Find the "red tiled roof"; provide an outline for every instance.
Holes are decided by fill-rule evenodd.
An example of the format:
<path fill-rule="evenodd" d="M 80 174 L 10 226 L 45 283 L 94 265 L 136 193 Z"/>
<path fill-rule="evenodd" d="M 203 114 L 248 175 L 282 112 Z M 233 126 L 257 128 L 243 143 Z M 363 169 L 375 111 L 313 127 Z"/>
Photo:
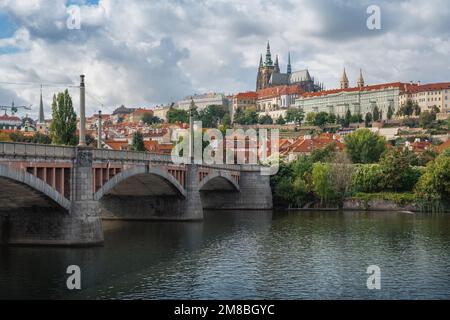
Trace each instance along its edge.
<path fill-rule="evenodd" d="M 407 83 L 395 82 L 393 83 L 388 83 L 361 87 L 357 87 L 342 89 L 338 89 L 326 90 L 317 92 L 305 93 L 301 95 L 305 98 L 323 96 L 331 94 L 334 94 L 342 92 L 348 92 L 365 91 L 378 90 L 390 88 L 398 88 L 403 91 L 407 89 L 409 90 L 409 88 L 415 86 Z"/>
<path fill-rule="evenodd" d="M 15 116 L 11 116 L 4 114 L 2 115 L 0 115 L 0 120 L 15 121 L 21 121 L 20 118 L 19 118 Z"/>
<path fill-rule="evenodd" d="M 317 149 L 321 149 L 331 143 L 335 143 L 338 150 L 343 150 L 344 146 L 340 141 L 332 139 L 325 138 L 312 138 L 310 139 L 298 138 L 292 145 L 288 147 L 285 153 L 310 153 Z"/>
<path fill-rule="evenodd" d="M 239 93 L 234 96 L 234 98 L 241 99 L 256 99 L 258 98 L 258 94 L 256 92 L 248 91 L 250 92 L 245 92 Z"/>
<path fill-rule="evenodd" d="M 128 149 L 128 142 L 126 141 L 122 141 L 108 140 L 110 141 L 105 141 L 104 143 L 109 146 L 114 150 L 121 150 Z"/>
<path fill-rule="evenodd" d="M 420 85 L 410 85 L 408 88 L 407 93 L 413 93 L 431 91 L 436 91 L 441 90 L 450 89 L 450 82 L 445 82 L 447 83 L 435 83 Z"/>
<path fill-rule="evenodd" d="M 263 99 L 280 96 L 280 95 L 297 94 L 299 95 L 304 93 L 304 91 L 301 87 L 297 85 L 292 85 L 290 86 L 286 85 L 282 85 L 284 86 L 279 86 L 262 89 L 257 92 L 258 96 L 258 99 Z"/>

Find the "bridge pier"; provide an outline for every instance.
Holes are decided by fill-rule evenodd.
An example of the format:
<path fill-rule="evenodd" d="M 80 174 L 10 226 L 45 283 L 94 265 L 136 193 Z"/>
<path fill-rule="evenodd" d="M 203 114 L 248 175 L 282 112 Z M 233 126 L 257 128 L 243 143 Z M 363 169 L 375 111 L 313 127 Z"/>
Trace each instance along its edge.
<path fill-rule="evenodd" d="M 195 165 L 188 165 L 186 172 L 185 191 L 183 195 L 169 195 L 165 194 L 142 196 L 116 195 L 104 195 L 100 201 L 100 209 L 102 218 L 112 220 L 177 220 L 181 221 L 192 220 L 199 220 L 203 219 L 203 210 L 199 192 L 198 173 L 198 167 Z"/>
<path fill-rule="evenodd" d="M 252 168 L 250 167 L 241 171 L 239 181 L 239 192 L 221 191 L 220 190 L 206 191 L 201 191 L 201 198 L 204 209 L 208 209 L 245 210 L 261 210 L 272 209 L 272 195 L 270 185 L 270 176 L 265 175 L 261 175 L 259 168 Z"/>

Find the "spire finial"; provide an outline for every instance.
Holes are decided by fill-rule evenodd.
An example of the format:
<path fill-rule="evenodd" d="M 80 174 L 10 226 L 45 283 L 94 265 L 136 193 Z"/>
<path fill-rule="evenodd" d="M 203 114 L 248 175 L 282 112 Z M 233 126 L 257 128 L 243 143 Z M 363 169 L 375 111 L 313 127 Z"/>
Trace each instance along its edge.
<path fill-rule="evenodd" d="M 39 113 L 38 122 L 40 123 L 44 123 L 45 121 L 44 110 L 43 106 L 42 89 L 42 83 L 40 86 L 40 100 Z"/>
<path fill-rule="evenodd" d="M 364 79 L 362 74 L 362 70 L 360 67 L 360 73 L 357 85 L 361 88 L 364 87 L 365 83 L 364 85 Z"/>
<path fill-rule="evenodd" d="M 292 72 L 291 63 L 291 59 L 290 52 L 288 52 L 288 59 L 287 70 L 287 74 L 291 74 Z"/>
<path fill-rule="evenodd" d="M 273 63 L 271 57 L 270 44 L 268 40 L 267 45 L 266 55 L 265 64 L 267 66 L 273 66 Z"/>

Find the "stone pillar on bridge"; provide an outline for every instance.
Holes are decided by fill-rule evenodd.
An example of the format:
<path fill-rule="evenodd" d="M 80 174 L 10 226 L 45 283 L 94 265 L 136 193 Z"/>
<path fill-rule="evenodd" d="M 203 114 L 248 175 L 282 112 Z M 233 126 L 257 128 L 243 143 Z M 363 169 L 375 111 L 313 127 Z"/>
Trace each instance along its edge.
<path fill-rule="evenodd" d="M 72 176 L 72 183 L 71 206 L 69 214 L 70 220 L 66 229 L 66 241 L 78 244 L 94 244 L 103 242 L 103 232 L 98 201 L 94 200 L 93 196 L 92 149 L 85 147 L 77 147 L 76 152 L 76 159 L 74 165 Z"/>
<path fill-rule="evenodd" d="M 186 184 L 185 188 L 186 192 L 186 199 L 180 202 L 179 214 L 180 214 L 183 220 L 199 220 L 203 219 L 203 208 L 202 204 L 199 190 L 198 171 L 198 165 L 194 164 L 187 164 L 186 180 Z"/>

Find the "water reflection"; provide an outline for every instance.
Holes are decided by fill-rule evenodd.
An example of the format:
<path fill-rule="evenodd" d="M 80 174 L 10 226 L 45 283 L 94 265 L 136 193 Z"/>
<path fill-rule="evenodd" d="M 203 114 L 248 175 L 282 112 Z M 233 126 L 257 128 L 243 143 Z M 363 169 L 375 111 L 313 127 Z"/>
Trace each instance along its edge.
<path fill-rule="evenodd" d="M 123 299 L 194 298 L 240 299 L 366 298 L 450 298 L 450 219 L 447 215 L 433 216 L 402 213 L 312 212 L 273 213 L 268 211 L 220 212 L 206 212 L 206 219 L 202 222 L 128 222 L 108 221 L 104 222 L 105 246 L 95 248 L 37 248 L 15 247 L 0 249 L 0 298 L 56 298 Z M 65 286 L 67 265 L 78 264 L 82 271 L 82 291 L 69 292 Z M 375 291 L 366 289 L 366 267 L 373 264 L 379 265 L 382 273 L 381 290 Z"/>

